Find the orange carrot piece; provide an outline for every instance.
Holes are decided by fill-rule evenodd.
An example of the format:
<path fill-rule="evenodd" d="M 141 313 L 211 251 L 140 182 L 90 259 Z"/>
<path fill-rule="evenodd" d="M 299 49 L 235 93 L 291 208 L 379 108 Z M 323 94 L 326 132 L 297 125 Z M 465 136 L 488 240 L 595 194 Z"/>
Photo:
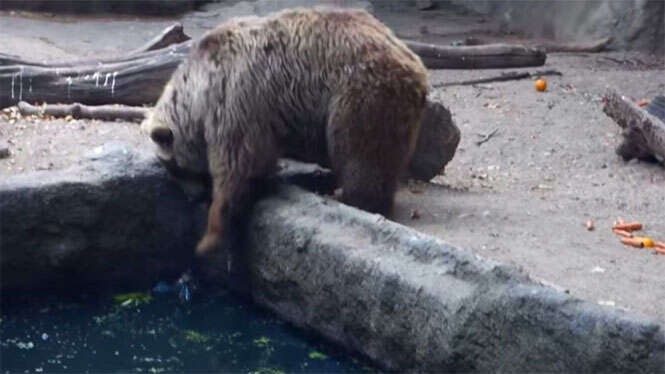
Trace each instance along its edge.
<path fill-rule="evenodd" d="M 637 248 L 643 248 L 643 241 L 638 238 L 621 238 L 621 242 L 626 245 L 628 245 Z"/>
<path fill-rule="evenodd" d="M 625 230 L 613 229 L 612 231 L 616 234 L 623 237 L 628 238 L 632 238 L 633 236 L 633 234 Z"/>
<path fill-rule="evenodd" d="M 630 231 L 642 230 L 642 224 L 638 222 L 634 222 L 632 223 L 628 223 L 618 224 L 613 227 L 613 229 L 617 229 L 621 230 Z"/>
<path fill-rule="evenodd" d="M 642 242 L 643 246 L 649 248 L 653 248 L 655 244 L 653 240 L 654 239 L 652 239 L 648 237 L 638 237 Z"/>

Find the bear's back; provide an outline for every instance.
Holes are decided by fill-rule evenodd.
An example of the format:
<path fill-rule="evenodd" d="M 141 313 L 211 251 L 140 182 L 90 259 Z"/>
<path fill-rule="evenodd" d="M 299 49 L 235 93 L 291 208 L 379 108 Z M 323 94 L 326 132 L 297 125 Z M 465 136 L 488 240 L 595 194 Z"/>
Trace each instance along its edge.
<path fill-rule="evenodd" d="M 417 79 L 426 80 L 426 70 L 419 57 L 394 36 L 391 30 L 366 11 L 358 9 L 343 9 L 317 7 L 288 9 L 263 18 L 254 16 L 236 18 L 222 24 L 204 36 L 198 45 L 198 57 L 209 59 L 219 66 L 235 70 L 235 74 L 242 70 L 251 70 L 257 80 L 272 79 L 277 71 L 291 76 L 285 78 L 294 79 L 309 75 L 323 75 L 328 84 L 332 82 L 343 83 L 350 79 L 357 79 L 356 70 L 375 75 L 390 72 L 414 73 Z M 372 80 L 391 78 L 382 76 L 373 76 Z"/>

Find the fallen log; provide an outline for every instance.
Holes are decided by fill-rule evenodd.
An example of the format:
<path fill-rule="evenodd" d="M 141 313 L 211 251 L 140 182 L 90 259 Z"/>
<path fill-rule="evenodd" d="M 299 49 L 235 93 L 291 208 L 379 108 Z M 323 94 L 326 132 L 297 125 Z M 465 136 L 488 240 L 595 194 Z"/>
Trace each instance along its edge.
<path fill-rule="evenodd" d="M 548 53 L 564 52 L 579 53 L 597 53 L 606 50 L 613 40 L 612 36 L 601 39 L 588 42 L 568 43 L 551 41 L 540 44 L 536 47 L 544 49 Z"/>
<path fill-rule="evenodd" d="M 25 60 L 13 55 L 0 54 L 0 108 L 16 105 L 20 101 L 46 103 L 79 103 L 91 105 L 116 104 L 138 106 L 155 103 L 173 71 L 188 54 L 193 41 L 189 40 L 166 48 L 155 49 L 186 38 L 181 25 L 176 24 L 168 28 L 145 46 L 122 57 L 99 59 L 87 59 L 65 62 L 49 63 Z M 547 56 L 541 51 L 514 45 L 494 45 L 467 47 L 450 47 L 404 41 L 422 60 L 429 69 L 454 69 L 505 68 L 543 65 Z"/>
<path fill-rule="evenodd" d="M 18 108 L 20 113 L 25 116 L 30 115 L 44 115 L 58 117 L 64 117 L 71 116 L 76 119 L 89 119 L 112 120 L 120 119 L 127 121 L 142 120 L 149 113 L 150 108 L 115 105 L 88 106 L 77 103 L 73 104 L 52 104 L 40 106 L 35 106 L 23 101 L 18 103 Z"/>
<path fill-rule="evenodd" d="M 408 47 L 418 54 L 429 69 L 477 69 L 508 68 L 542 66 L 546 60 L 546 53 L 539 49 L 526 47 L 521 45 L 499 44 L 493 44 L 473 46 L 443 46 L 412 41 L 405 41 Z"/>
<path fill-rule="evenodd" d="M 661 162 L 665 162 L 665 123 L 660 119 L 644 110 L 631 101 L 620 95 L 615 91 L 611 90 L 605 96 L 605 103 L 603 111 L 619 125 L 623 130 L 623 138 L 622 143 L 616 148 L 616 153 L 621 156 L 627 161 L 636 158 L 642 160 L 653 161 L 654 159 Z"/>
<path fill-rule="evenodd" d="M 567 52 L 578 53 L 597 53 L 606 50 L 613 40 L 611 37 L 605 38 L 588 42 L 573 42 L 575 43 L 567 42 L 547 41 L 536 44 L 526 44 L 527 47 L 535 48 L 544 50 L 547 53 Z M 475 37 L 469 37 L 463 40 L 466 46 L 490 45 L 494 42 Z"/>
<path fill-rule="evenodd" d="M 77 102 L 90 105 L 111 104 L 109 103 L 137 106 L 154 103 L 175 69 L 189 52 L 191 40 L 163 49 L 125 57 L 101 60 L 85 60 L 47 65 L 38 62 L 22 61 L 18 64 L 0 67 L 0 107 L 15 105 L 20 101 L 32 102 L 71 103 Z M 0 56 L 0 59 L 12 60 L 11 56 Z"/>
<path fill-rule="evenodd" d="M 158 35 L 147 43 L 130 54 L 137 54 L 148 51 L 161 49 L 171 45 L 181 43 L 192 39 L 184 33 L 183 25 L 180 23 L 176 23 L 164 30 Z"/>

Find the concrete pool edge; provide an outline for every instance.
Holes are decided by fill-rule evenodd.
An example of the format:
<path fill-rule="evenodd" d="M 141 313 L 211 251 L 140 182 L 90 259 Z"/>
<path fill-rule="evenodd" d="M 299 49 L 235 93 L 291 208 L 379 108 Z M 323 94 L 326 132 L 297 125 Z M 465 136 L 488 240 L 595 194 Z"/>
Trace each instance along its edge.
<path fill-rule="evenodd" d="M 364 354 L 385 369 L 401 371 L 613 372 L 622 371 L 661 372 L 665 366 L 665 327 L 662 323 L 611 308 L 585 302 L 531 280 L 518 270 L 481 258 L 438 239 L 291 186 L 280 186 L 276 193 L 258 203 L 248 224 L 248 245 L 253 299 L 299 327 L 310 329 L 351 350 Z M 201 206 L 187 201 L 151 156 L 120 146 L 106 147 L 71 169 L 10 177 L 0 182 L 0 245 L 3 294 L 81 285 L 104 287 L 131 284 L 150 284 L 159 278 L 177 273 L 192 260 L 183 248 L 193 248 L 206 212 Z"/>

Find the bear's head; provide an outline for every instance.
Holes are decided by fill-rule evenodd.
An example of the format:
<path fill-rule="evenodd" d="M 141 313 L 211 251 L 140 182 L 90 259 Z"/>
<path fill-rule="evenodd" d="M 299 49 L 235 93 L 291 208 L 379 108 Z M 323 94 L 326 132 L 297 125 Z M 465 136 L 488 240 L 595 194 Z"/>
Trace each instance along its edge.
<path fill-rule="evenodd" d="M 207 158 L 200 156 L 200 153 L 190 147 L 182 137 L 176 136 L 178 129 L 169 127 L 166 122 L 160 119 L 157 110 L 153 110 L 141 124 L 141 130 L 150 137 L 155 144 L 157 149 L 156 153 L 158 158 L 171 175 L 190 198 L 196 200 L 209 199 L 210 195 L 211 182 L 211 178 L 207 168 Z"/>
<path fill-rule="evenodd" d="M 152 112 L 141 122 L 141 131 L 148 135 L 157 146 L 157 155 L 160 160 L 165 163 L 174 162 L 174 133 L 168 126 L 161 121 L 157 119 L 154 112 Z"/>

